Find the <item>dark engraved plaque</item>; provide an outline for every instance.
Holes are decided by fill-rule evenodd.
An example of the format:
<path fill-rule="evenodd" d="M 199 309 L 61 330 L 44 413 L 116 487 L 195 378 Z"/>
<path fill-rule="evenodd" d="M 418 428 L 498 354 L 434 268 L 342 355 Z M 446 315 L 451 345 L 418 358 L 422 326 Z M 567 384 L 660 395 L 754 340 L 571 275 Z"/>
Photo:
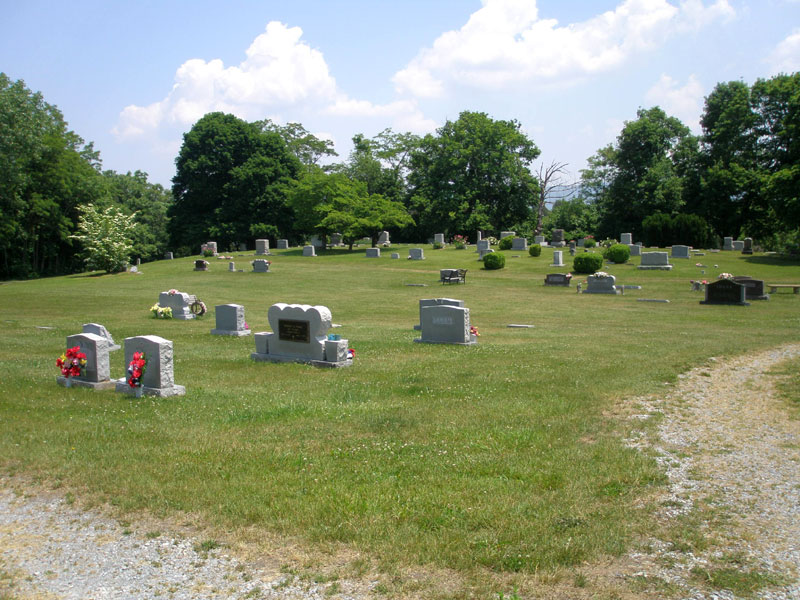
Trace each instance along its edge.
<path fill-rule="evenodd" d="M 302 343 L 310 343 L 310 325 L 308 321 L 298 320 L 279 319 L 278 326 L 278 336 L 281 341 L 297 342 Z"/>
<path fill-rule="evenodd" d="M 702 304 L 722 304 L 749 305 L 745 300 L 745 286 L 728 279 L 724 279 L 711 283 L 706 286 L 706 296 L 705 301 L 701 301 Z"/>

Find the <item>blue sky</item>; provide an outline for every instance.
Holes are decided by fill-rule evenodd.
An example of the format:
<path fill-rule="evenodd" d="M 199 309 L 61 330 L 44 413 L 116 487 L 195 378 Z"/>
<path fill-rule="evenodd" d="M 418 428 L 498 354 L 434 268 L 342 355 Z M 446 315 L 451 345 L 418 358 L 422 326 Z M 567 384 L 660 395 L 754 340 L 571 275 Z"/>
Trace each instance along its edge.
<path fill-rule="evenodd" d="M 742 80 L 749 83 L 775 74 L 800 70 L 800 0 L 400 0 L 187 1 L 0 0 L 0 71 L 21 80 L 61 110 L 72 129 L 100 150 L 104 168 L 120 172 L 144 170 L 154 182 L 169 186 L 182 136 L 206 111 L 223 110 L 249 120 L 268 118 L 280 123 L 299 122 L 317 136 L 332 139 L 343 161 L 357 132 L 372 137 L 385 128 L 422 134 L 431 132 L 464 110 L 484 111 L 495 119 L 516 119 L 541 150 L 541 162 L 564 161 L 575 177 L 595 150 L 615 140 L 625 120 L 635 119 L 637 108 L 658 105 L 697 131 L 704 98 L 719 81 Z"/>

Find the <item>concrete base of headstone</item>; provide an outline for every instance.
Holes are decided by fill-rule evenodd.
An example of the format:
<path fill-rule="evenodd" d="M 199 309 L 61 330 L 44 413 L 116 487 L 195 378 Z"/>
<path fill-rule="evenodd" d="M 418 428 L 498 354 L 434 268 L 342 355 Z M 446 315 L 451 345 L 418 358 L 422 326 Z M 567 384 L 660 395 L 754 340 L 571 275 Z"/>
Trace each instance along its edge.
<path fill-rule="evenodd" d="M 57 376 L 56 379 L 57 384 L 63 387 L 76 387 L 87 388 L 95 390 L 105 390 L 114 388 L 117 382 L 114 380 L 110 380 L 99 382 L 86 381 L 75 377 L 71 377 Z"/>
<path fill-rule="evenodd" d="M 640 270 L 668 270 L 666 271 L 672 270 L 673 266 L 674 265 L 663 265 L 641 266 L 636 267 Z"/>
<path fill-rule="evenodd" d="M 245 336 L 252 334 L 250 329 L 243 330 L 224 330 L 215 328 L 210 331 L 211 335 L 234 336 L 240 337 Z"/>
<path fill-rule="evenodd" d="M 269 338 L 275 334 L 268 332 L 260 332 L 255 334 L 256 352 L 251 353 L 251 359 L 257 362 L 292 363 L 308 364 L 319 368 L 340 368 L 352 366 L 353 360 L 347 358 L 348 339 L 326 340 L 324 344 L 325 350 L 325 360 L 315 360 L 269 353 Z"/>
<path fill-rule="evenodd" d="M 128 385 L 127 380 L 125 378 L 115 381 L 115 391 L 118 393 L 123 393 L 130 396 L 145 396 L 168 397 L 185 395 L 186 391 L 185 386 L 174 384 L 168 387 L 158 388 L 143 386 L 139 388 L 133 388 Z M 142 390 L 139 392 L 136 390 Z"/>
<path fill-rule="evenodd" d="M 424 340 L 421 338 L 417 338 L 412 341 L 417 343 L 440 344 L 456 345 L 467 346 L 477 345 L 477 337 L 473 335 L 471 341 L 467 342 L 456 342 L 440 341 Z"/>

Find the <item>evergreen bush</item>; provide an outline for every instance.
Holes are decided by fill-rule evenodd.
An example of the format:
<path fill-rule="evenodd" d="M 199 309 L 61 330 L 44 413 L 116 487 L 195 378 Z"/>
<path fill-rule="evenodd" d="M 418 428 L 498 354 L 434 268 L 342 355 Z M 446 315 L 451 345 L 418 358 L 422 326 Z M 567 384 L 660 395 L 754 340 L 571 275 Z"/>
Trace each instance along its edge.
<path fill-rule="evenodd" d="M 511 250 L 513 243 L 513 236 L 507 236 L 500 240 L 498 245 L 500 250 Z"/>
<path fill-rule="evenodd" d="M 596 241 L 592 238 L 586 238 L 584 241 L 584 247 L 587 248 L 591 248 L 596 246 Z"/>
<path fill-rule="evenodd" d="M 495 270 L 504 268 L 505 264 L 505 255 L 498 253 L 489 253 L 484 256 L 483 262 L 485 270 Z"/>
<path fill-rule="evenodd" d="M 530 256 L 535 257 L 537 257 L 541 255 L 541 245 L 539 244 L 532 244 L 529 248 L 529 252 Z"/>
<path fill-rule="evenodd" d="M 591 274 L 597 271 L 602 267 L 603 261 L 603 257 L 601 254 L 586 252 L 581 254 L 577 254 L 574 258 L 573 265 L 573 272 L 584 274 Z"/>
<path fill-rule="evenodd" d="M 603 255 L 605 259 L 618 264 L 624 264 L 630 257 L 630 249 L 628 245 L 624 244 L 615 244 L 603 250 Z"/>

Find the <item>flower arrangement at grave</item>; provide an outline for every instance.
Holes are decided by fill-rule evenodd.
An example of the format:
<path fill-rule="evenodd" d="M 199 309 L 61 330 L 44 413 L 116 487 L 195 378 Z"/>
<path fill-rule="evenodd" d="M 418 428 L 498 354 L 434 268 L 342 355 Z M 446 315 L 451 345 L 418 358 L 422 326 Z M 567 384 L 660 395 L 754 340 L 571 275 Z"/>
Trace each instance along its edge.
<path fill-rule="evenodd" d="M 453 237 L 452 242 L 456 249 L 465 249 L 469 239 L 465 236 L 458 234 Z"/>
<path fill-rule="evenodd" d="M 610 274 L 606 272 L 600 271 L 598 271 L 593 274 L 596 280 L 597 279 L 601 279 L 605 278 L 610 277 Z"/>
<path fill-rule="evenodd" d="M 565 278 L 568 280 L 570 280 L 573 276 L 571 272 L 565 274 Z"/>
<path fill-rule="evenodd" d="M 497 245 L 498 241 L 497 238 L 493 237 L 494 236 L 490 236 L 482 239 L 487 240 L 489 240 L 488 241 L 491 247 L 492 246 Z"/>
<path fill-rule="evenodd" d="M 731 273 L 723 272 L 718 275 L 718 279 L 733 279 L 733 275 Z"/>
<path fill-rule="evenodd" d="M 356 351 L 352 348 L 349 348 L 347 351 L 347 359 L 350 360 L 354 359 Z"/>
<path fill-rule="evenodd" d="M 172 308 L 170 307 L 162 307 L 157 303 L 150 308 L 150 310 L 153 314 L 153 317 L 159 319 L 170 319 L 173 317 Z"/>
<path fill-rule="evenodd" d="M 67 378 L 80 376 L 85 368 L 87 361 L 86 353 L 81 352 L 79 345 L 66 350 L 56 361 L 56 365 L 60 368 L 62 375 Z"/>
<path fill-rule="evenodd" d="M 198 317 L 202 317 L 207 312 L 207 308 L 204 302 L 199 299 L 192 303 L 190 308 L 191 312 Z"/>
<path fill-rule="evenodd" d="M 477 327 L 473 325 L 471 325 L 470 328 L 470 333 L 471 335 L 476 337 L 480 337 L 480 334 Z"/>
<path fill-rule="evenodd" d="M 144 352 L 135 352 L 131 361 L 127 369 L 127 383 L 132 388 L 141 387 L 142 385 L 141 381 L 146 369 L 146 356 Z"/>
<path fill-rule="evenodd" d="M 173 288 L 174 289 L 170 289 L 168 292 L 169 295 L 174 295 L 180 293 L 178 290 Z"/>

